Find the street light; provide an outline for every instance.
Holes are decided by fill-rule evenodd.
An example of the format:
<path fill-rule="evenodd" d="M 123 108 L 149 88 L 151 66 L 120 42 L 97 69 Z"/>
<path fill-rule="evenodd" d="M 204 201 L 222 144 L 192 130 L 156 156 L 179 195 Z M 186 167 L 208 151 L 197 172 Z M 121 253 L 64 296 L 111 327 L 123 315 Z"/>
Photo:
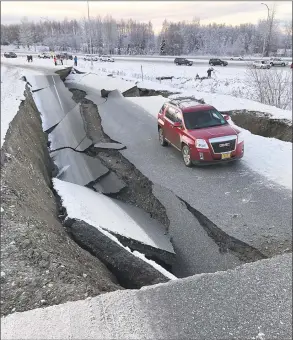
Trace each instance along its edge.
<path fill-rule="evenodd" d="M 268 4 L 262 3 L 261 4 L 266 6 L 268 11 L 267 22 L 267 30 L 269 30 L 269 21 L 270 17 L 269 12 L 270 11 L 268 6 L 266 5 Z M 266 41 L 266 37 L 268 33 L 267 31 L 266 34 L 264 36 L 263 50 L 262 54 L 264 57 L 265 49 Z"/>
<path fill-rule="evenodd" d="M 90 47 L 90 51 L 91 65 L 91 69 L 93 68 L 93 64 L 92 51 L 92 46 L 91 31 L 90 22 L 89 7 L 89 1 L 87 1 L 88 16 L 89 30 L 89 35 Z"/>

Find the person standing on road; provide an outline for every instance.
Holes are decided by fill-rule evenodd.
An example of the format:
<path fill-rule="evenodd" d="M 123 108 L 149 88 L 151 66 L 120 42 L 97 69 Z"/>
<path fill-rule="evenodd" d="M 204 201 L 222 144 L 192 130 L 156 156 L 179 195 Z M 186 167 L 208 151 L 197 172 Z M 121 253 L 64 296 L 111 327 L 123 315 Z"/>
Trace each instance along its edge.
<path fill-rule="evenodd" d="M 75 56 L 74 59 L 74 66 L 77 66 L 77 56 Z"/>
<path fill-rule="evenodd" d="M 55 66 L 57 66 L 57 60 L 55 55 L 53 59 Z"/>
<path fill-rule="evenodd" d="M 60 59 L 62 66 L 63 64 L 63 57 L 61 55 Z"/>

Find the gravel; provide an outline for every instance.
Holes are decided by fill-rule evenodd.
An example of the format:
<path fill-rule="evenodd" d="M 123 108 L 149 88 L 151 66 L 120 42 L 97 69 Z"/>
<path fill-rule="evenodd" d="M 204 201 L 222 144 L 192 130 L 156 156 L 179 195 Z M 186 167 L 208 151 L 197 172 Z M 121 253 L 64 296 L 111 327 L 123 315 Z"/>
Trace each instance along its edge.
<path fill-rule="evenodd" d="M 1 151 L 2 178 L 1 187 L 1 237 L 1 286 L 2 292 L 1 307 L 1 315 L 77 300 L 116 290 L 121 288 L 113 274 L 97 259 L 81 248 L 69 237 L 58 218 L 58 211 L 51 182 L 51 171 L 53 167 L 47 149 L 47 136 L 42 130 L 40 116 L 35 106 L 30 93 L 26 91 L 26 100 L 21 104 L 18 112 L 11 124 Z"/>

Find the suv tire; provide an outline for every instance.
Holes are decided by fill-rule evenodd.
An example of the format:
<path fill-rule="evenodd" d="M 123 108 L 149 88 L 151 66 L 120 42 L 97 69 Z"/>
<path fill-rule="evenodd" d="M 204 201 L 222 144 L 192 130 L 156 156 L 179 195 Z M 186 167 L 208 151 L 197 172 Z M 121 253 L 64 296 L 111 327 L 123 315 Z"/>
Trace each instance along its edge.
<path fill-rule="evenodd" d="M 159 128 L 158 132 L 159 134 L 159 139 L 161 146 L 165 147 L 165 146 L 169 145 L 168 144 L 164 137 L 163 130 L 162 128 Z"/>
<path fill-rule="evenodd" d="M 214 66 L 214 64 L 212 63 L 208 63 L 212 66 Z"/>
<path fill-rule="evenodd" d="M 192 163 L 190 153 L 190 148 L 185 144 L 183 144 L 182 151 L 183 160 L 185 165 L 185 166 L 190 167 L 192 167 Z"/>

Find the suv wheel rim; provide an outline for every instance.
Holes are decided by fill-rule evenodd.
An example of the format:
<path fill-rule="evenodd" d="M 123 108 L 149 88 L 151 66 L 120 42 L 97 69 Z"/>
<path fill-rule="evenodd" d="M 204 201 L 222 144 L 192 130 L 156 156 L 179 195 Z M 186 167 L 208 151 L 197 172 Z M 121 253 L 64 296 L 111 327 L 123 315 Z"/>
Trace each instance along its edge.
<path fill-rule="evenodd" d="M 183 154 L 183 158 L 186 165 L 189 165 L 190 163 L 190 151 L 188 147 L 186 146 L 184 146 L 182 152 Z"/>
<path fill-rule="evenodd" d="M 164 138 L 162 129 L 160 129 L 159 132 L 159 140 L 161 145 L 165 144 L 164 143 Z"/>

